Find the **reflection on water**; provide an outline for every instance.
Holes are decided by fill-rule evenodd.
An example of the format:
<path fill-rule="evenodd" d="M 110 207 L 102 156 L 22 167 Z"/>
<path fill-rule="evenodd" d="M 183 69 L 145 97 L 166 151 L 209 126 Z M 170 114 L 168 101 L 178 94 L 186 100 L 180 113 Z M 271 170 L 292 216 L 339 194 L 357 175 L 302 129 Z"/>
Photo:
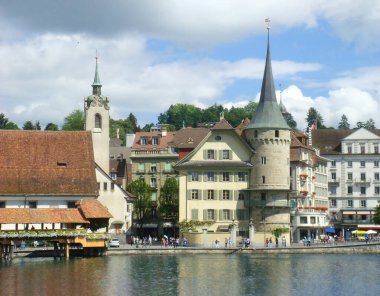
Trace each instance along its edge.
<path fill-rule="evenodd" d="M 41 259 L 17 259 L 10 263 L 0 263 L 0 295 L 166 295 L 297 295 L 377 295 L 380 290 L 378 279 L 380 272 L 380 255 L 311 255 L 185 255 L 177 256 L 151 255 L 111 256 L 103 258 L 93 258 L 65 260 Z"/>

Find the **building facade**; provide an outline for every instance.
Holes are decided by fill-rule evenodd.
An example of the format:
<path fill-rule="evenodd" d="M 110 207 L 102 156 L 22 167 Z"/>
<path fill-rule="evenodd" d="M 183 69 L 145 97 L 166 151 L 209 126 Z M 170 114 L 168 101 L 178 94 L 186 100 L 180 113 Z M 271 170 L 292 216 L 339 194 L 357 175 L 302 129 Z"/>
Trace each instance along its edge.
<path fill-rule="evenodd" d="M 328 208 L 327 171 L 327 167 L 328 159 L 321 157 L 316 149 L 309 145 L 307 136 L 301 132 L 293 132 L 291 133 L 292 141 L 290 151 L 290 182 L 292 210 L 291 217 L 292 222 L 291 227 L 291 238 L 292 242 L 300 242 L 304 237 L 314 239 L 319 239 L 320 235 L 325 233 L 325 229 L 329 226 Z"/>
<path fill-rule="evenodd" d="M 329 213 L 331 226 L 335 228 L 338 234 L 350 239 L 352 230 L 365 229 L 380 229 L 380 225 L 374 225 L 373 218 L 374 212 L 380 198 L 380 156 L 379 152 L 380 138 L 380 130 L 367 130 L 364 128 L 353 130 L 312 130 L 312 136 L 313 144 L 320 149 L 320 154 L 331 160 L 328 163 L 328 183 L 329 205 Z"/>

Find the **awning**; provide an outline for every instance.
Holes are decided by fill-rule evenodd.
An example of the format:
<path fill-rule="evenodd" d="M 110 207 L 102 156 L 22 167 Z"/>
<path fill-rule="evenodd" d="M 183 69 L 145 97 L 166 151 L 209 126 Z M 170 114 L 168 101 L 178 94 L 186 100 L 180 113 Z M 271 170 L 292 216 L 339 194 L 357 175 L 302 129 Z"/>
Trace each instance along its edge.
<path fill-rule="evenodd" d="M 120 220 L 116 220 L 111 223 L 112 224 L 117 224 L 121 225 L 125 223 L 124 222 Z"/>
<path fill-rule="evenodd" d="M 142 228 L 157 228 L 158 226 L 158 224 L 154 223 L 146 223 L 148 224 L 144 224 L 143 223 Z M 140 228 L 140 225 L 138 224 L 135 225 L 137 226 L 135 227 Z"/>
<path fill-rule="evenodd" d="M 325 233 L 335 233 L 335 229 L 333 228 L 325 228 Z"/>
<path fill-rule="evenodd" d="M 344 212 L 341 214 L 346 215 L 369 215 L 372 213 L 368 211 L 359 211 L 355 212 L 351 211 L 349 212 Z"/>
<path fill-rule="evenodd" d="M 358 228 L 361 229 L 380 229 L 380 225 L 359 225 Z"/>

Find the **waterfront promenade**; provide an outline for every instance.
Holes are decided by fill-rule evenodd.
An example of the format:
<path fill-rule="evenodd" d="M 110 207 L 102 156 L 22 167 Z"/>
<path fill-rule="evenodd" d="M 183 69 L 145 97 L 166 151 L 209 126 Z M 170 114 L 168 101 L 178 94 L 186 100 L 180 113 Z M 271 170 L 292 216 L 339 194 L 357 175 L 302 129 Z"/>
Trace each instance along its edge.
<path fill-rule="evenodd" d="M 207 248 L 190 246 L 186 247 L 163 247 L 157 244 L 150 246 L 138 246 L 126 244 L 121 244 L 119 248 L 108 248 L 106 255 L 108 256 L 127 255 L 140 255 L 145 254 L 150 255 L 154 254 L 161 255 L 190 254 L 380 254 L 380 242 L 378 241 L 366 243 L 360 242 L 344 242 L 324 244 L 320 243 L 311 244 L 311 246 L 305 246 L 300 243 L 295 243 L 287 247 L 261 247 L 255 248 L 233 247 L 211 247 Z M 15 258 L 20 257 L 52 257 L 53 251 L 51 248 L 27 248 L 23 250 L 17 249 L 14 254 Z M 75 255 L 76 249 L 72 249 L 70 251 Z"/>

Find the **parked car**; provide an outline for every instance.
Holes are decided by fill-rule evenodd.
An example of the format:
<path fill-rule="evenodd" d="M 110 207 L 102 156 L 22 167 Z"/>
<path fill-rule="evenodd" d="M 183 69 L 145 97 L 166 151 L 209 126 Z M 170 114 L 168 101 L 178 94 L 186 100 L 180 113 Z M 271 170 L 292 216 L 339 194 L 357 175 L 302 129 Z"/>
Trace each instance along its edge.
<path fill-rule="evenodd" d="M 112 238 L 109 244 L 109 247 L 120 247 L 120 243 L 118 238 Z"/>

